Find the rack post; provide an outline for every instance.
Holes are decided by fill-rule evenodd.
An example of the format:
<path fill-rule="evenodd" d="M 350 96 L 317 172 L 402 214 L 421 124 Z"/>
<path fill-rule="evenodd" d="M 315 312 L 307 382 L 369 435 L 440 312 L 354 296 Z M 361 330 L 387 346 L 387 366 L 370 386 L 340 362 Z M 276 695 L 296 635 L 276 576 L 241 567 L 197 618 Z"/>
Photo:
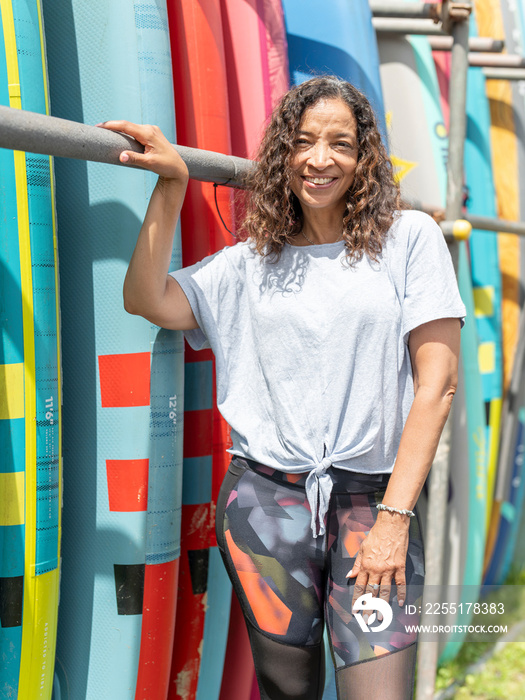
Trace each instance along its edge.
<path fill-rule="evenodd" d="M 469 19 L 472 7 L 470 2 L 453 2 L 445 0 L 442 6 L 444 29 L 452 34 L 453 40 L 451 60 L 449 150 L 447 169 L 446 219 L 453 222 L 461 218 L 463 199 L 463 164 L 466 133 L 466 91 L 468 64 Z M 425 587 L 424 592 L 424 602 L 440 602 L 434 600 L 439 594 L 442 579 L 447 500 L 452 418 L 452 409 L 443 432 L 431 472 L 428 510 L 430 527 L 427 526 Z M 439 651 L 438 643 L 434 641 L 419 645 L 416 700 L 433 700 Z M 453 261 L 457 271 L 458 243 L 451 243 L 450 248 Z M 424 606 L 420 624 L 430 624 L 426 618 Z"/>

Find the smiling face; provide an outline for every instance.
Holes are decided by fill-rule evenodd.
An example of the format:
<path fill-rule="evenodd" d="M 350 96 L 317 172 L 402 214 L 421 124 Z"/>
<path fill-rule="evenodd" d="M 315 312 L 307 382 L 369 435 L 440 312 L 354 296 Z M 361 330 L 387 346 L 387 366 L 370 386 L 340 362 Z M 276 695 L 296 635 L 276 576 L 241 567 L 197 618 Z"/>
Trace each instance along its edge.
<path fill-rule="evenodd" d="M 339 99 L 323 99 L 304 111 L 295 143 L 295 150 L 290 167 L 296 172 L 291 187 L 299 200 L 304 214 L 308 215 L 309 209 L 324 210 L 343 214 L 346 208 L 347 191 L 353 183 L 358 156 L 357 139 L 357 122 L 352 112 L 345 102 Z"/>

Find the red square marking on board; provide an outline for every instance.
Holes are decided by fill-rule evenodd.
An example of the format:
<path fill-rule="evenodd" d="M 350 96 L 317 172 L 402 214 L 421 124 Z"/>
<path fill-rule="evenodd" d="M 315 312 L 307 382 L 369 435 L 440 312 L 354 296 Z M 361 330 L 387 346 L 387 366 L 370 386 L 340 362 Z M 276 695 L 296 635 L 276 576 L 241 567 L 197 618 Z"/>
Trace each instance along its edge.
<path fill-rule="evenodd" d="M 102 355 L 98 357 L 99 365 L 101 396 L 102 407 L 122 407 L 145 406 L 150 404 L 150 352 L 136 353 L 109 355 Z"/>
<path fill-rule="evenodd" d="M 186 458 L 191 458 L 212 455 L 213 449 L 213 414 L 212 409 L 184 411 L 184 425 L 183 456 Z"/>
<path fill-rule="evenodd" d="M 109 511 L 126 512 L 147 511 L 149 459 L 131 459 L 129 460 L 106 460 L 107 480 L 108 484 L 109 506 Z"/>

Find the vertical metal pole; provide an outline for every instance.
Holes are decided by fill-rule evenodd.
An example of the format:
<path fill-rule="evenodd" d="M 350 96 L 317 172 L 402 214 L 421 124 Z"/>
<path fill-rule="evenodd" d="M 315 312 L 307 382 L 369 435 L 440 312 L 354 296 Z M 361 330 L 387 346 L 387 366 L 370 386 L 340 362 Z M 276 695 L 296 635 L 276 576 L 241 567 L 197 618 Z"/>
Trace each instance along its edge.
<path fill-rule="evenodd" d="M 450 28 L 453 38 L 449 101 L 450 108 L 449 151 L 447 169 L 446 220 L 454 221 L 461 217 L 463 196 L 463 166 L 466 131 L 466 90 L 468 62 L 469 15 L 455 18 L 452 14 L 454 3 L 449 3 L 452 23 Z M 452 415 L 452 410 L 443 432 L 431 472 L 429 495 L 425 550 L 426 554 L 426 568 L 424 602 L 433 602 L 439 594 L 439 588 L 442 583 L 446 518 Z M 439 650 L 439 645 L 437 640 L 419 644 L 417 684 L 416 695 L 417 700 L 433 700 Z M 452 243 L 450 249 L 456 272 L 458 260 L 458 243 Z M 425 616 L 423 604 L 422 625 L 433 624 L 432 618 Z"/>

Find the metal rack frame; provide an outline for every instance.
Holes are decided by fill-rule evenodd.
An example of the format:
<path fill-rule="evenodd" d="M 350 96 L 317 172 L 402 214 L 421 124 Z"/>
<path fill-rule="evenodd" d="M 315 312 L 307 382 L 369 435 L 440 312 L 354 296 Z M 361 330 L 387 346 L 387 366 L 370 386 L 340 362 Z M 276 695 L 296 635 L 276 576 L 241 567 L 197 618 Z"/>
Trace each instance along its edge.
<path fill-rule="evenodd" d="M 525 79 L 525 62 L 519 57 L 500 56 L 486 53 L 478 54 L 468 53 L 477 45 L 469 40 L 468 27 L 473 3 L 444 0 L 442 5 L 422 2 L 389 2 L 369 0 L 378 30 L 410 33 L 410 26 L 421 29 L 415 33 L 424 33 L 421 21 L 426 23 L 426 31 L 442 44 L 441 50 L 451 50 L 450 111 L 449 153 L 447 165 L 447 190 L 446 205 L 441 226 L 450 246 L 452 257 L 457 269 L 457 249 L 454 234 L 458 229 L 457 220 L 462 220 L 464 147 L 466 136 L 466 88 L 469 63 L 484 66 L 487 77 L 498 79 Z M 134 167 L 120 163 L 119 154 L 124 150 L 143 151 L 142 146 L 131 138 L 96 127 L 6 107 L 0 106 L 0 147 L 49 155 L 100 162 L 126 167 Z M 426 545 L 427 557 L 426 584 L 437 591 L 442 578 L 449 465 L 450 417 L 445 427 L 433 467 L 429 495 L 429 511 L 433 515 L 432 527 L 428 528 Z M 191 178 L 242 189 L 246 176 L 254 166 L 253 161 L 217 153 L 173 145 L 187 164 Z M 419 645 L 417 700 L 433 699 L 438 656 L 438 644 Z M 467 221 L 476 228 L 491 231 L 503 231 L 525 236 L 525 223 L 466 216 Z M 489 39 L 478 44 L 483 52 L 503 50 L 503 41 Z M 468 226 L 459 226 L 463 236 L 468 232 Z M 446 49 L 439 34 L 446 40 Z"/>

